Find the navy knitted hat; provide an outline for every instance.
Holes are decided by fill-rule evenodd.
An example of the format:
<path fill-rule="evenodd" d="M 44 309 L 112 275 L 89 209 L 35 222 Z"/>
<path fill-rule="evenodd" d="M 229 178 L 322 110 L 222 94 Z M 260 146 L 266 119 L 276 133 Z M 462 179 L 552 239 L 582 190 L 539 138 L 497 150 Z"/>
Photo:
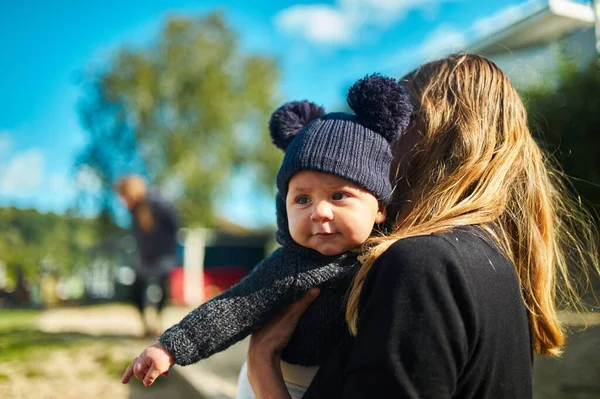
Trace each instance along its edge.
<path fill-rule="evenodd" d="M 359 80 L 349 89 L 347 100 L 355 114 L 337 113 L 325 114 L 324 109 L 308 101 L 286 103 L 273 113 L 269 126 L 272 139 L 274 144 L 286 152 L 277 176 L 277 188 L 284 199 L 287 194 L 289 181 L 294 174 L 300 171 L 309 170 L 333 174 L 348 180 L 366 189 L 385 204 L 389 202 L 392 191 L 389 173 L 392 157 L 389 143 L 401 136 L 408 126 L 412 107 L 404 88 L 394 79 L 378 75 L 372 75 Z"/>

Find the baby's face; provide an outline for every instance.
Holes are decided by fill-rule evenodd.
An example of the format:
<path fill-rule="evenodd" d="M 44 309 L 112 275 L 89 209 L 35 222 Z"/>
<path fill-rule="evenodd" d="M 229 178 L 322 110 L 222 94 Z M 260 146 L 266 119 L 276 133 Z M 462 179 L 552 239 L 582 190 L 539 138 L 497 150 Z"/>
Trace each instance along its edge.
<path fill-rule="evenodd" d="M 336 255 L 351 250 L 357 250 L 371 234 L 374 224 L 383 222 L 385 218 L 385 210 L 371 193 L 353 183 L 334 175 L 312 171 L 303 171 L 296 174 L 290 179 L 286 202 L 289 229 L 292 237 L 298 244 L 315 250 L 324 255 Z"/>

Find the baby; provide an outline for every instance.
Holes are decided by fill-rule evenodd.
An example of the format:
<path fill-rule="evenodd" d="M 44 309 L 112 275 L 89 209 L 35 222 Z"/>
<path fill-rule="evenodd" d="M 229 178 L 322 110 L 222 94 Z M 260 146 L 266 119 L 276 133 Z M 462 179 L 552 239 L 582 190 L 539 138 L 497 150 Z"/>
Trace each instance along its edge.
<path fill-rule="evenodd" d="M 282 353 L 282 368 L 286 381 L 302 392 L 309 383 L 316 369 L 345 333 L 344 299 L 354 274 L 362 244 L 385 218 L 385 207 L 391 196 L 392 189 L 389 179 L 391 156 L 390 143 L 407 128 L 412 109 L 404 89 L 393 79 L 377 75 L 371 75 L 359 81 L 349 89 L 348 102 L 355 114 L 339 113 L 324 114 L 324 109 L 306 101 L 286 103 L 272 115 L 269 127 L 274 144 L 286 152 L 277 176 L 277 240 L 281 246 L 262 262 L 241 282 L 194 310 L 181 321 L 164 332 L 158 342 L 139 356 L 126 371 L 122 381 L 127 382 L 133 373 L 148 385 L 173 364 L 187 365 L 208 357 L 227 348 L 263 326 L 310 287 L 321 287 L 320 294 L 301 319 L 291 340 Z M 136 362 L 143 365 L 134 367 Z"/>

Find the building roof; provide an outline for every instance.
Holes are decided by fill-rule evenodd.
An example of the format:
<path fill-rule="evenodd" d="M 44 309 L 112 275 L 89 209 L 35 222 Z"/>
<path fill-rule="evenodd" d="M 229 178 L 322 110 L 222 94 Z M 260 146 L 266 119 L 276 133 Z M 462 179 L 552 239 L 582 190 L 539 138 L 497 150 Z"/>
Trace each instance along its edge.
<path fill-rule="evenodd" d="M 519 19 L 490 33 L 483 39 L 467 47 L 467 52 L 481 53 L 489 56 L 523 48 L 530 47 L 549 42 L 582 28 L 589 28 L 595 24 L 595 17 L 592 4 L 563 0 L 549 0 L 536 8 L 527 12 Z"/>

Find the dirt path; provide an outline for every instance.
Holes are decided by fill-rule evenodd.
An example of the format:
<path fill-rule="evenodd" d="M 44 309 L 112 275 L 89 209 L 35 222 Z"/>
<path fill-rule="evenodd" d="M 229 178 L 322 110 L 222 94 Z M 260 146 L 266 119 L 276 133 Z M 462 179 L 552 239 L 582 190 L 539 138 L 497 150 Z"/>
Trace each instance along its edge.
<path fill-rule="evenodd" d="M 182 380 L 180 375 L 159 378 L 151 388 L 145 388 L 136 378 L 126 385 L 120 384 L 120 378 L 127 364 L 154 340 L 135 338 L 142 333 L 142 324 L 133 308 L 125 305 L 105 305 L 88 307 L 55 309 L 44 312 L 38 319 L 39 334 L 45 339 L 57 341 L 56 337 L 60 337 L 60 347 L 53 346 L 45 349 L 43 343 L 36 352 L 23 357 L 17 356 L 15 360 L 0 362 L 0 398 L 13 399 L 78 399 L 82 398 L 99 399 L 157 399 L 161 398 L 182 399 L 198 396 Z M 164 314 L 164 328 L 179 320 L 187 313 L 188 309 L 176 308 L 167 308 Z"/>
<path fill-rule="evenodd" d="M 131 354 L 136 346 L 129 342 L 127 346 L 122 343 L 114 341 L 108 344 L 97 343 L 74 348 L 58 349 L 42 354 L 37 358 L 24 361 L 10 362 L 0 364 L 0 373 L 8 377 L 0 383 L 0 397 L 13 399 L 30 398 L 48 399 L 93 398 L 128 398 L 130 389 L 117 382 L 116 365 L 124 363 L 126 356 Z M 120 347 L 128 347 L 128 352 L 121 351 Z"/>
<path fill-rule="evenodd" d="M 50 310 L 43 313 L 38 320 L 38 327 L 46 337 L 61 336 L 61 343 L 73 341 L 68 347 L 41 348 L 33 357 L 18 357 L 16 361 L 0 362 L 0 399 L 79 399 L 83 397 L 93 399 L 153 399 L 166 398 L 175 399 L 198 398 L 198 391 L 205 389 L 205 398 L 232 398 L 235 391 L 235 379 L 245 356 L 247 341 L 242 342 L 225 351 L 197 364 L 183 368 L 166 378 L 159 378 L 151 388 L 145 388 L 137 379 L 126 385 L 120 384 L 120 377 L 127 364 L 147 346 L 155 341 L 134 338 L 142 332 L 142 324 L 133 307 L 124 305 L 107 305 L 87 307 Z M 575 332 L 569 337 L 564 355 L 559 358 L 536 357 L 534 368 L 534 399 L 553 399 L 572 398 L 585 399 L 600 398 L 600 314 L 590 314 L 583 320 L 580 316 L 562 315 L 563 320 L 577 331 L 585 320 L 589 327 L 584 331 Z M 189 310 L 180 308 L 166 308 L 162 329 L 180 320 Z M 195 383 L 196 390 L 190 390 Z"/>

